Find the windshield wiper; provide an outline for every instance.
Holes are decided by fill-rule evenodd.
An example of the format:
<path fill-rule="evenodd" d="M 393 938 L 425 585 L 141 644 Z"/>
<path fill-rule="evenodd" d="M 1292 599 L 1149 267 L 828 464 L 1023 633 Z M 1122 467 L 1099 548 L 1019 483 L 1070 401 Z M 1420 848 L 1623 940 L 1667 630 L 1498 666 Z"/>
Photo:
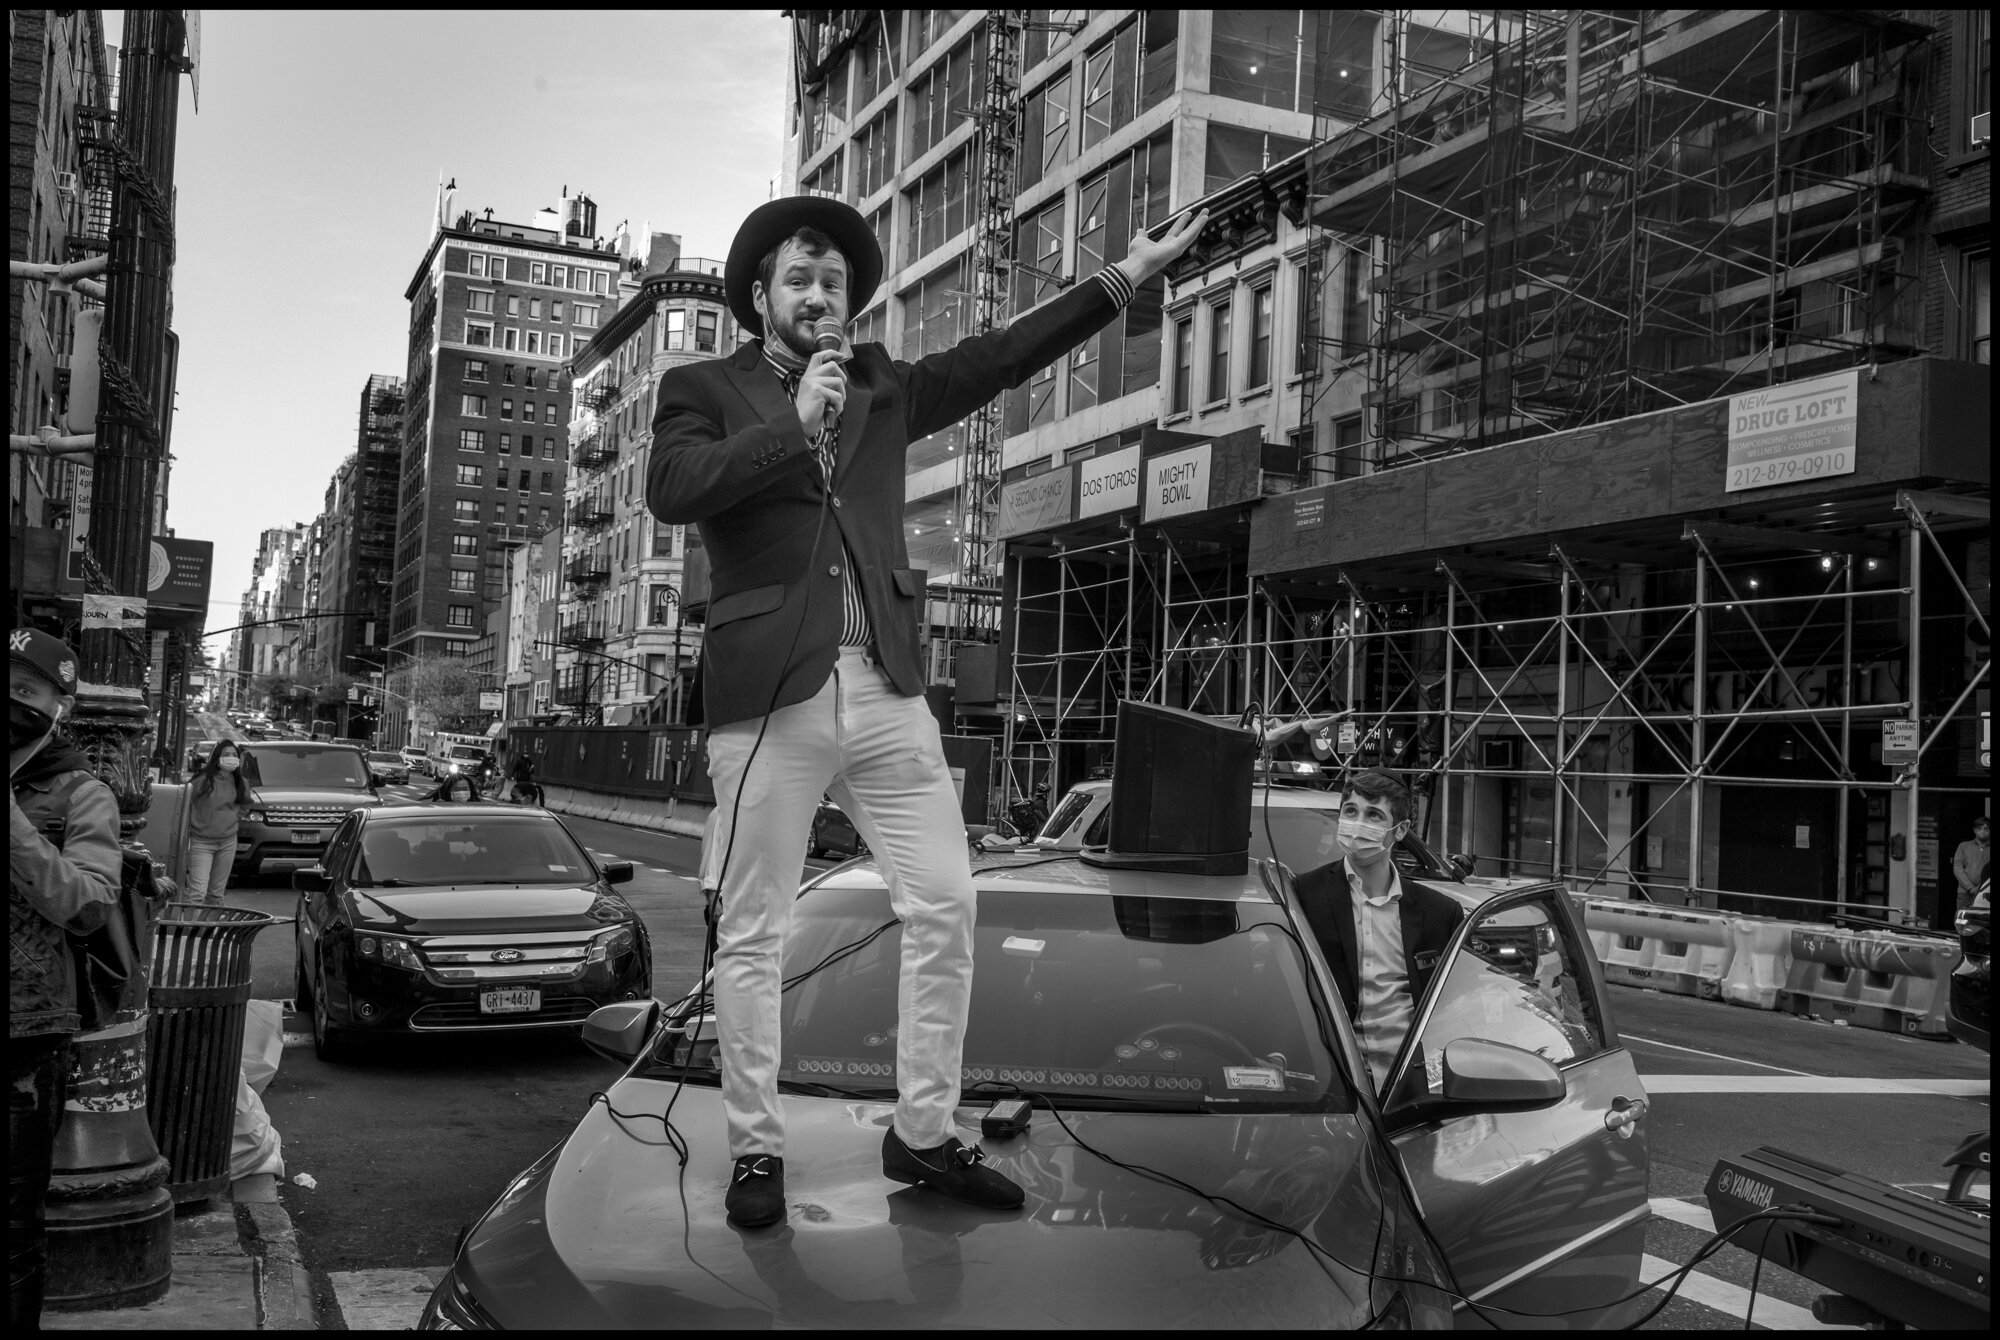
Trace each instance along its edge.
<path fill-rule="evenodd" d="M 898 1093 L 892 1088 L 856 1089 L 841 1089 L 815 1082 L 781 1078 L 776 1082 L 781 1091 L 806 1096 L 843 1098 L 866 1101 L 895 1101 Z"/>

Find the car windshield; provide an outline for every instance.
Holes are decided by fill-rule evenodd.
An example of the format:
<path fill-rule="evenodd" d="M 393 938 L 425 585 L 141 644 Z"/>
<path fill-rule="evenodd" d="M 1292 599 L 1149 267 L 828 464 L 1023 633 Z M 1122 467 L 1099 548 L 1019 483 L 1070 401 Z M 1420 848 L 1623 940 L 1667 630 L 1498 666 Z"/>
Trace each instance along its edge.
<path fill-rule="evenodd" d="M 1058 839 L 1081 818 L 1091 805 L 1091 793 L 1080 790 L 1073 790 L 1064 796 L 1043 826 L 1035 836 L 1039 838 Z"/>
<path fill-rule="evenodd" d="M 477 759 L 484 757 L 485 750 L 472 746 L 457 745 L 451 748 L 447 757 L 460 760 Z"/>
<path fill-rule="evenodd" d="M 1277 858 L 1295 874 L 1309 871 L 1336 859 L 1338 851 L 1339 796 L 1328 793 L 1326 806 L 1300 807 L 1271 805 L 1268 810 L 1268 837 L 1260 790 L 1252 800 L 1250 853 L 1266 859 L 1272 855 L 1274 839 Z M 1394 862 L 1404 874 L 1427 879 L 1455 880 L 1457 876 L 1414 836 L 1405 836 L 1394 851 Z"/>
<path fill-rule="evenodd" d="M 1082 1107 L 1171 1110 L 1349 1112 L 1355 1099 L 1328 1046 L 1297 942 L 1278 907 L 1225 901 L 985 889 L 979 893 L 971 1003 L 963 1056 L 965 1084 L 1019 1085 Z M 893 1094 L 901 936 L 884 889 L 820 887 L 800 897 L 786 949 L 781 1081 L 811 1091 L 877 1096 Z M 648 1065 L 656 1075 L 714 1075 L 713 1022 L 689 1059 L 680 1029 L 664 1031 Z"/>
<path fill-rule="evenodd" d="M 471 884 L 575 885 L 596 878 L 592 865 L 564 828 L 551 818 L 519 815 L 464 817 L 429 816 L 386 819 L 365 825 L 349 874 L 353 886 L 365 887 L 460 886 Z"/>
<path fill-rule="evenodd" d="M 244 750 L 244 774 L 252 786 L 366 788 L 370 780 L 360 754 L 352 749 L 304 746 L 264 745 L 258 748 Z"/>
<path fill-rule="evenodd" d="M 404 761 L 401 754 L 390 752 L 371 752 L 368 756 L 370 762 L 385 763 L 393 765 L 401 765 Z"/>

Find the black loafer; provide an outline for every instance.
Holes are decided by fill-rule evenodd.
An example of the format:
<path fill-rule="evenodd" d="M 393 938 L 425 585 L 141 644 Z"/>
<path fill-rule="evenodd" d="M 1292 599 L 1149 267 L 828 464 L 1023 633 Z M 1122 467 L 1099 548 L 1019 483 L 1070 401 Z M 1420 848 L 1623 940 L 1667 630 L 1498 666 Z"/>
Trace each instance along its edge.
<path fill-rule="evenodd" d="M 735 1159 L 733 1174 L 725 1199 L 727 1218 L 739 1226 L 749 1228 L 762 1227 L 778 1221 L 786 1215 L 782 1157 L 767 1155 L 751 1155 Z"/>
<path fill-rule="evenodd" d="M 982 1208 L 1009 1210 L 1021 1207 L 1026 1195 L 1017 1184 L 983 1164 L 984 1150 L 966 1147 L 953 1136 L 936 1148 L 917 1150 L 908 1147 L 891 1125 L 883 1141 L 883 1172 L 891 1180 L 927 1187 L 956 1200 Z"/>

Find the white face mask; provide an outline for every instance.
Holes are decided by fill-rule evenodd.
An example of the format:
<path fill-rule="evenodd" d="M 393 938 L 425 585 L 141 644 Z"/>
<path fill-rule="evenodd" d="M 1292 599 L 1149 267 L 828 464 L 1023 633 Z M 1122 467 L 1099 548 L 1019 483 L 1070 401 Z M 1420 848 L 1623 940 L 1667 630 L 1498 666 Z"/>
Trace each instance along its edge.
<path fill-rule="evenodd" d="M 225 756 L 217 759 L 217 765 L 220 770 L 234 772 L 240 767 L 240 760 L 234 756 Z"/>
<path fill-rule="evenodd" d="M 1362 819 L 1342 816 L 1338 824 L 1338 836 L 1351 855 L 1369 864 L 1385 854 L 1395 839 L 1391 835 L 1400 825 L 1375 823 Z"/>

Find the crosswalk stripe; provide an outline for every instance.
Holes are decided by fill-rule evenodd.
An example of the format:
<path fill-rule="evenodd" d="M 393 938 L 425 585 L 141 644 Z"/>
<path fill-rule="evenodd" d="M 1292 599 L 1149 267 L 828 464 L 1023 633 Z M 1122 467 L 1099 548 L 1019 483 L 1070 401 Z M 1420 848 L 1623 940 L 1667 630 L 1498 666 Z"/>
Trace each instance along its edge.
<path fill-rule="evenodd" d="M 1753 1323 L 1773 1329 L 1802 1330 L 1857 1329 L 1852 1327 L 1828 1325 L 1815 1319 L 1809 1310 L 1771 1297 L 1760 1289 L 1753 1312 L 1749 1311 L 1751 1296 L 1747 1289 L 1701 1272 L 1697 1269 L 1689 1273 L 1675 1295 L 1741 1320 L 1748 1313 Z M 1641 1258 L 1641 1280 L 1654 1280 L 1681 1268 L 1675 1263 L 1647 1254 Z M 1766 1267 L 1766 1279 L 1775 1267 Z"/>
<path fill-rule="evenodd" d="M 1990 1079 L 1899 1079 L 1841 1076 L 1782 1075 L 1656 1075 L 1641 1073 L 1641 1079 L 1649 1094 L 1894 1095 L 1917 1095 L 1959 1097 L 1983 1097 L 1990 1092 Z"/>
<path fill-rule="evenodd" d="M 1663 1197 L 1652 1197 L 1649 1206 L 1657 1217 L 1668 1219 L 1711 1234 L 1714 1230 L 1713 1214 L 1705 1207 L 1695 1205 L 1685 1200 Z"/>
<path fill-rule="evenodd" d="M 424 1269 L 382 1269 L 352 1272 L 330 1272 L 328 1278 L 348 1330 L 412 1330 L 445 1268 Z"/>

